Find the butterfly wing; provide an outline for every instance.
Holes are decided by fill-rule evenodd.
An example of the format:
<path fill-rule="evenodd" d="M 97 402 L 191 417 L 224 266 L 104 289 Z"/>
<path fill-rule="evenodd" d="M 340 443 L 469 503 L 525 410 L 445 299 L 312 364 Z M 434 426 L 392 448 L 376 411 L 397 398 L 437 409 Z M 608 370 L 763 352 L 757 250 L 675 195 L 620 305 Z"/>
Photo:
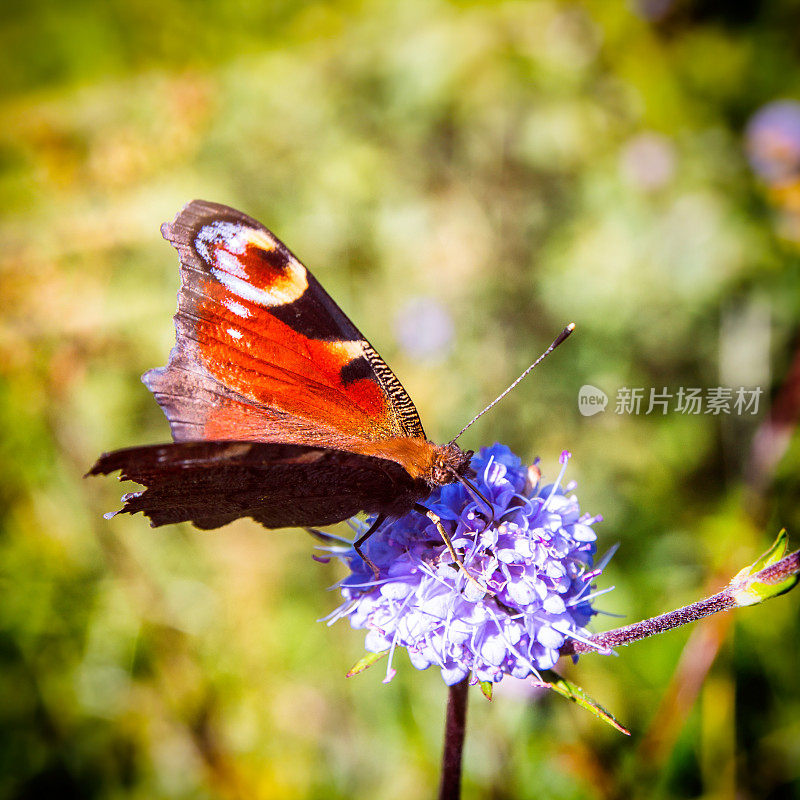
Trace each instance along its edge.
<path fill-rule="evenodd" d="M 145 485 L 145 490 L 125 495 L 123 512 L 144 512 L 155 526 L 187 520 L 202 528 L 216 528 L 242 516 L 250 516 L 268 527 L 327 524 L 345 519 L 360 511 L 400 515 L 429 494 L 436 447 L 427 441 L 414 405 L 394 374 L 309 272 L 277 238 L 255 220 L 229 207 L 193 200 L 161 232 L 179 253 L 181 282 L 175 319 L 176 343 L 165 367 L 149 371 L 142 377 L 167 415 L 175 443 L 122 450 L 101 456 L 89 474 L 106 474 L 121 469 L 121 477 Z"/>
<path fill-rule="evenodd" d="M 332 449 L 297 445 L 234 441 L 198 441 L 146 446 L 120 450 L 101 456 L 88 474 L 99 475 L 121 470 L 120 480 L 132 480 L 147 488 L 123 496 L 122 513 L 142 512 L 150 518 L 152 527 L 187 521 L 202 529 L 217 528 L 241 517 L 249 516 L 269 528 L 329 524 L 346 519 L 360 511 L 402 514 L 430 491 L 424 482 L 413 479 L 403 467 L 390 460 Z"/>
<path fill-rule="evenodd" d="M 395 375 L 299 260 L 265 227 L 247 215 L 225 206 L 197 200 L 187 205 L 170 224 L 162 226 L 162 235 L 179 251 L 181 281 L 175 318 L 176 342 L 166 367 L 148 372 L 142 377 L 167 415 L 175 441 L 231 439 L 289 443 L 363 450 L 363 443 L 392 439 L 426 440 L 417 411 Z"/>

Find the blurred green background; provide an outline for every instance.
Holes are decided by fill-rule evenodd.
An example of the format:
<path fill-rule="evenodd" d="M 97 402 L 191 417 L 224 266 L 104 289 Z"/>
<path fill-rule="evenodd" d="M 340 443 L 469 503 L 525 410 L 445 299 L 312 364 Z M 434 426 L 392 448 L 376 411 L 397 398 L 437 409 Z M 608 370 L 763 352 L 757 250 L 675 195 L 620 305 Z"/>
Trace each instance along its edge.
<path fill-rule="evenodd" d="M 787 0 L 733 5 L 716 0 L 632 0 L 625 2 L 522 2 L 166 0 L 3 3 L 0 43 L 0 773 L 0 798 L 411 798 L 431 796 L 436 785 L 446 691 L 436 672 L 416 673 L 401 655 L 397 679 L 384 687 L 380 668 L 349 680 L 343 674 L 362 652 L 363 633 L 316 622 L 338 603 L 325 589 L 341 576 L 340 566 L 314 563 L 312 540 L 298 532 L 267 532 L 246 520 L 209 534 L 177 526 L 151 532 L 144 517 L 102 519 L 118 502 L 121 485 L 80 477 L 102 450 L 168 439 L 167 423 L 138 376 L 166 359 L 172 340 L 178 262 L 157 228 L 194 196 L 234 205 L 265 222 L 303 259 L 396 371 L 416 402 L 430 437 L 443 442 L 507 384 L 570 319 L 579 325 L 573 338 L 463 438 L 467 447 L 503 441 L 553 475 L 565 447 L 584 510 L 603 514 L 599 550 L 622 544 L 600 585 L 617 587 L 598 604 L 632 622 L 713 592 L 766 547 L 782 525 L 800 542 L 800 447 L 793 433 L 800 401 L 800 105 L 800 5 Z M 504 682 L 490 705 L 473 691 L 465 765 L 465 798 L 800 798 L 798 598 L 797 594 L 626 648 L 616 658 L 588 657 L 561 667 L 633 730 L 629 740 L 563 700 Z M 615 414 L 615 397 L 623 387 L 763 387 L 757 415 Z M 604 389 L 610 407 L 594 417 L 579 415 L 576 395 L 584 383 Z M 595 631 L 620 623 L 600 616 Z"/>

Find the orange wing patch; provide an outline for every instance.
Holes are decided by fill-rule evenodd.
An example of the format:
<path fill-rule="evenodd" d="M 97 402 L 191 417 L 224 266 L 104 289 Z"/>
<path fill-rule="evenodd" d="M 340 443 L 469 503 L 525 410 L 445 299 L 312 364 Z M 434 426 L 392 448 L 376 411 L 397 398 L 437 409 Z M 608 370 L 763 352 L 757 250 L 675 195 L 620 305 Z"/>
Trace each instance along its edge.
<path fill-rule="evenodd" d="M 365 357 L 362 341 L 325 341 L 308 338 L 274 316 L 258 312 L 251 301 L 239 295 L 232 300 L 228 287 L 208 280 L 195 327 L 195 336 L 201 361 L 211 374 L 227 387 L 251 402 L 316 420 L 320 424 L 369 439 L 380 438 L 389 410 L 386 397 L 378 383 L 367 377 L 344 383 L 347 367 Z"/>

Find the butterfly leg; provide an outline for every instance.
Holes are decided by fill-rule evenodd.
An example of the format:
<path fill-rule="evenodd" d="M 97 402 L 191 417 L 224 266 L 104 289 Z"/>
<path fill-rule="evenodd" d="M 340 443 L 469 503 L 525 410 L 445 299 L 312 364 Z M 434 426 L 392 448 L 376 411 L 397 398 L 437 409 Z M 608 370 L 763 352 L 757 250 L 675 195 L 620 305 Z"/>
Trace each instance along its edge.
<path fill-rule="evenodd" d="M 486 594 L 490 591 L 478 581 L 465 566 L 461 558 L 456 551 L 449 537 L 442 524 L 441 519 L 436 513 L 426 508 L 420 504 L 415 504 L 414 509 L 428 517 L 434 524 L 448 551 L 455 562 L 464 573 L 468 581 L 478 588 L 482 593 Z"/>
<path fill-rule="evenodd" d="M 380 576 L 379 570 L 372 560 L 362 551 L 361 546 L 376 532 L 386 519 L 386 515 L 380 513 L 366 532 L 353 543 L 353 547 L 357 553 L 362 559 L 372 570 L 377 581 Z"/>
<path fill-rule="evenodd" d="M 453 475 L 464 487 L 467 492 L 476 503 L 483 503 L 489 511 L 489 520 L 487 523 L 487 527 L 493 524 L 495 520 L 493 506 L 472 482 L 454 470 L 450 469 L 450 471 Z"/>

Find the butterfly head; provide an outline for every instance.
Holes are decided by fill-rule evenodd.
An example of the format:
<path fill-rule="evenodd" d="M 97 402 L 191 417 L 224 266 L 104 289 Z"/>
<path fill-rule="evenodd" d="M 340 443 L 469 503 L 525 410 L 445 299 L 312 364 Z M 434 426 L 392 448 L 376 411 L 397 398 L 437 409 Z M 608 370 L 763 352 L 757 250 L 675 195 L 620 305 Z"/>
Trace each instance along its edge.
<path fill-rule="evenodd" d="M 469 472 L 471 459 L 474 451 L 465 451 L 452 442 L 447 444 L 436 446 L 431 470 L 428 482 L 433 487 L 445 485 L 458 480 L 458 476 L 464 476 Z"/>

